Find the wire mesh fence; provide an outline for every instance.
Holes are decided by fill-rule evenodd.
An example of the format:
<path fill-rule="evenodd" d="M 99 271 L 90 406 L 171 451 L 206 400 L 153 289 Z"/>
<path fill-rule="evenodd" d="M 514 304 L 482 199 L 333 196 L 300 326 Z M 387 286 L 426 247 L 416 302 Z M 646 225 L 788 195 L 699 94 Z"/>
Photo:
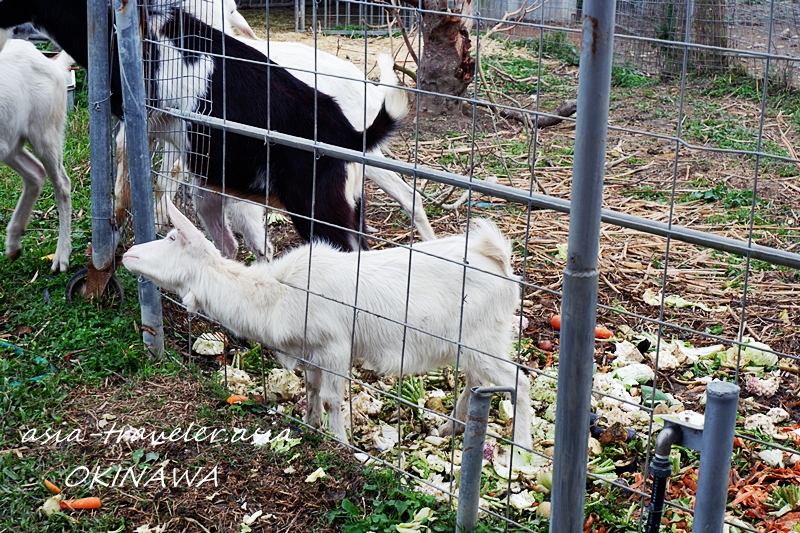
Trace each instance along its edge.
<path fill-rule="evenodd" d="M 164 227 L 167 195 L 187 214 L 200 207 L 200 220 L 225 255 L 249 262 L 266 261 L 274 247 L 277 265 L 293 264 L 303 282 L 291 287 L 300 314 L 284 313 L 300 333 L 291 345 L 264 334 L 256 345 L 235 334 L 222 337 L 222 377 L 231 390 L 263 396 L 291 421 L 339 423 L 334 397 L 317 406 L 312 391 L 327 386 L 346 390 L 342 438 L 362 460 L 396 470 L 399 482 L 453 502 L 458 495 L 461 437 L 449 438 L 446 421 L 452 409 L 463 423 L 468 386 L 485 382 L 519 387 L 517 404 L 498 396 L 492 403 L 480 504 L 496 527 L 517 531 L 544 531 L 544 505 L 551 487 L 557 387 L 570 387 L 559 364 L 558 316 L 568 259 L 583 251 L 567 249 L 571 213 L 573 166 L 578 157 L 573 103 L 577 95 L 583 6 L 575 1 L 535 5 L 487 2 L 470 13 L 466 4 L 413 6 L 355 2 L 311 4 L 306 35 L 292 34 L 296 14 L 267 6 L 243 13 L 260 41 L 244 43 L 271 58 L 272 64 L 219 33 L 243 31 L 219 2 L 182 2 L 183 22 L 166 29 L 152 1 L 146 26 L 144 73 L 150 96 L 152 159 L 163 195 L 156 205 L 156 222 Z M 681 413 L 689 421 L 703 411 L 706 385 L 716 379 L 742 386 L 726 518 L 729 526 L 752 531 L 789 531 L 795 521 L 800 412 L 792 398 L 798 389 L 798 201 L 800 96 L 792 87 L 797 63 L 796 4 L 787 2 L 618 2 L 617 7 L 598 260 L 597 337 L 614 337 L 595 346 L 588 473 L 586 520 L 617 531 L 643 530 L 647 512 L 650 451 L 664 416 Z M 192 359 L 220 345 L 211 313 L 166 295 L 167 329 L 185 340 L 172 345 Z M 694 451 L 682 446 L 673 450 L 667 517 L 676 532 L 690 523 L 697 467 Z M 390 53 L 411 115 L 384 153 L 370 147 L 368 129 L 395 86 L 378 54 Z M 490 218 L 511 242 L 510 272 L 483 264 L 471 220 Z M 456 94 L 438 92 L 447 63 L 430 56 L 439 35 L 426 30 L 442 13 L 455 27 L 446 49 L 461 67 L 447 71 L 462 84 Z M 498 280 L 517 287 L 511 308 L 475 315 L 468 309 L 479 288 Z M 287 152 L 307 162 L 309 203 L 298 210 L 279 187 L 299 178 L 279 166 Z M 304 249 L 301 237 L 340 235 L 352 253 L 333 264 Z M 327 182 L 345 183 L 356 219 L 325 218 Z M 347 365 L 322 355 L 320 328 L 343 328 Z M 331 133 L 330 114 L 338 113 L 329 96 L 360 137 L 356 148 Z M 489 322 L 500 323 L 515 336 L 506 349 L 479 345 Z M 505 383 L 473 374 L 472 359 L 514 375 Z M 463 234 L 458 253 L 447 255 L 445 241 L 428 243 L 428 230 L 440 237 Z M 445 354 L 435 361 L 419 362 L 416 351 L 433 344 Z M 531 441 L 520 433 L 527 417 L 519 397 L 532 400 Z M 287 118 L 280 114 L 296 94 L 312 95 Z M 267 82 L 239 91 L 245 74 Z M 446 329 L 436 329 L 436 313 L 452 315 Z M 287 365 L 305 367 L 303 375 L 280 367 L 270 355 Z M 225 325 L 237 332 L 239 317 Z M 359 250 L 364 243 L 381 252 Z"/>

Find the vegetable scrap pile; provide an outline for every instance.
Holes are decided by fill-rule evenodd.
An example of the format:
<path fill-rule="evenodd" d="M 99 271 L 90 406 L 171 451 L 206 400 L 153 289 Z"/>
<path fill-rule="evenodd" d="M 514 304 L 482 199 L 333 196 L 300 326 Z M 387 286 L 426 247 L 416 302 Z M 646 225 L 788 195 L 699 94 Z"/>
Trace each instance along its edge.
<path fill-rule="evenodd" d="M 650 492 L 641 474 L 647 446 L 663 425 L 663 415 L 676 415 L 702 426 L 705 386 L 715 378 L 729 376 L 738 363 L 746 385 L 742 391 L 743 414 L 736 432 L 783 446 L 790 452 L 738 438 L 731 484 L 729 522 L 775 531 L 793 533 L 785 528 L 800 511 L 798 488 L 800 469 L 800 448 L 800 424 L 794 424 L 785 408 L 764 406 L 761 402 L 773 398 L 786 379 L 780 368 L 789 368 L 792 361 L 780 360 L 767 345 L 745 337 L 741 345 L 715 345 L 696 347 L 675 337 L 669 340 L 622 326 L 615 332 L 598 326 L 597 368 L 593 378 L 592 423 L 589 447 L 589 499 L 615 495 L 618 514 L 612 517 L 598 514 L 593 518 L 594 530 L 601 526 L 611 532 L 627 521 L 634 524 L 641 514 L 641 500 L 634 491 Z M 456 374 L 451 366 L 424 376 L 406 376 L 401 383 L 395 378 L 381 378 L 355 368 L 353 377 L 373 388 L 353 384 L 350 418 L 354 429 L 353 442 L 363 450 L 354 457 L 367 464 L 378 458 L 397 465 L 418 478 L 416 489 L 446 501 L 457 493 L 462 441 L 438 436 L 435 430 L 452 408 Z M 549 494 L 552 484 L 552 461 L 558 368 L 556 351 L 545 352 L 533 339 L 538 329 L 529 326 L 518 344 L 520 358 L 531 371 L 535 454 L 512 449 L 501 439 L 510 437 L 514 414 L 513 403 L 500 396 L 493 401 L 485 447 L 480 507 L 503 514 L 507 508 L 520 523 L 549 516 Z M 265 382 L 238 367 L 229 365 L 218 372 L 220 381 L 225 380 L 236 394 L 228 402 L 257 397 L 276 402 L 276 409 L 300 418 L 305 408 L 301 374 L 278 368 L 267 371 Z M 667 499 L 691 508 L 696 485 L 698 454 L 678 446 L 673 453 L 673 473 Z M 691 516 L 680 510 L 668 510 L 665 518 L 673 521 L 673 531 L 690 528 Z M 660 375 L 668 371 L 680 389 L 662 390 L 665 380 L 660 378 L 653 387 L 657 367 Z M 560 316 L 547 321 L 554 330 L 560 328 Z M 240 356 L 233 359 L 245 368 Z M 404 400 L 398 408 L 397 395 Z"/>

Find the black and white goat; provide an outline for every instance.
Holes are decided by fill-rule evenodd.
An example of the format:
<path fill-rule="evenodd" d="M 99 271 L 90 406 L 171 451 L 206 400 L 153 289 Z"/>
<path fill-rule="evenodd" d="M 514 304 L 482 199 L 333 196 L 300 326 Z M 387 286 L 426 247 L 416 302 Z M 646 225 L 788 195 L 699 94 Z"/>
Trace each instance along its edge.
<path fill-rule="evenodd" d="M 242 42 L 256 48 L 305 84 L 333 97 L 353 127 L 360 131 L 374 121 L 390 91 L 400 91 L 391 58 L 386 54 L 378 56 L 381 86 L 366 83 L 364 72 L 350 62 L 333 55 L 300 43 L 268 41 L 258 39 L 244 17 L 239 13 L 234 0 L 183 0 L 183 7 L 205 22 L 234 36 L 234 30 L 243 35 Z M 229 258 L 236 248 L 233 231 L 239 231 L 258 258 L 271 257 L 271 247 L 264 230 L 264 210 L 257 205 L 229 200 L 226 204 L 228 216 L 225 226 L 216 230 L 214 240 Z M 415 225 L 423 241 L 436 238 L 422 204 L 422 197 L 395 172 L 370 166 L 363 166 L 363 174 L 398 202 L 403 209 L 414 217 Z M 165 146 L 161 163 L 161 170 L 157 175 L 155 214 L 157 228 L 166 227 L 166 197 L 174 197 L 183 175 L 183 165 L 179 151 L 173 147 Z M 116 220 L 122 223 L 130 206 L 123 126 L 117 138 Z M 370 156 L 384 157 L 380 149 L 376 148 L 370 151 Z M 359 183 L 352 192 L 360 197 L 361 188 Z M 204 220 L 207 226 L 216 227 Z"/>
<path fill-rule="evenodd" d="M 353 254 L 344 253 L 324 243 L 309 244 L 293 249 L 271 263 L 258 263 L 249 267 L 225 258 L 168 200 L 168 213 L 175 227 L 165 238 L 131 247 L 122 258 L 126 268 L 179 295 L 191 313 L 201 310 L 237 334 L 275 348 L 280 363 L 292 369 L 301 357 L 306 367 L 308 400 L 307 423 L 321 428 L 324 411 L 328 416 L 328 427 L 341 441 L 348 441 L 342 414 L 346 377 L 354 361 L 379 374 L 417 374 L 458 362 L 467 380 L 454 411 L 455 419 L 465 422 L 471 387 L 492 384 L 517 388 L 514 442 L 530 449 L 532 416 L 529 378 L 509 360 L 513 330 L 509 319 L 519 301 L 518 278 L 512 273 L 510 243 L 489 219 L 476 219 L 469 233 L 419 243 L 412 249 L 396 248 Z M 455 425 L 448 421 L 438 429 L 443 436 L 452 433 Z M 352 306 L 357 304 L 359 310 L 355 318 Z"/>
<path fill-rule="evenodd" d="M 231 36 L 213 28 L 182 8 L 181 0 L 152 0 L 146 4 L 146 29 L 149 40 L 145 52 L 151 66 L 147 90 L 154 108 L 175 108 L 262 128 L 355 150 L 370 150 L 386 142 L 408 110 L 406 98 L 387 98 L 376 118 L 364 132 L 356 131 L 331 97 L 315 91 L 281 68 L 273 65 L 267 77 L 266 56 Z M 314 235 L 344 250 L 356 250 L 362 242 L 354 232 L 359 226 L 360 200 L 351 194 L 359 177 L 352 164 L 326 155 L 316 159 L 313 153 L 281 145 L 270 146 L 268 162 L 263 141 L 210 128 L 198 123 L 186 122 L 185 136 L 179 131 L 167 140 L 175 146 L 187 146 L 186 163 L 189 171 L 206 179 L 205 185 L 211 189 L 263 201 L 268 195 L 291 212 L 294 225 L 303 238 L 310 239 L 314 216 Z M 31 21 L 51 36 L 82 65 L 87 65 L 86 0 L 1 0 L 0 5 L 0 28 Z M 222 219 L 222 198 L 216 194 L 206 194 L 195 200 L 198 212 L 207 223 Z M 112 69 L 112 111 L 122 117 L 118 66 Z M 212 235 L 220 228 L 208 228 Z"/>
<path fill-rule="evenodd" d="M 6 254 L 12 262 L 22 254 L 21 238 L 28 224 L 33 207 L 41 192 L 45 179 L 49 178 L 53 185 L 59 218 L 59 235 L 51 270 L 55 272 L 67 272 L 71 247 L 71 183 L 63 164 L 64 129 L 66 124 L 67 78 L 73 59 L 63 52 L 54 60 L 47 59 L 32 43 L 16 39 L 8 39 L 9 30 L 0 29 L 0 163 L 5 163 L 19 174 L 23 182 L 23 191 L 6 230 Z M 30 144 L 33 154 L 25 148 L 26 141 Z"/>

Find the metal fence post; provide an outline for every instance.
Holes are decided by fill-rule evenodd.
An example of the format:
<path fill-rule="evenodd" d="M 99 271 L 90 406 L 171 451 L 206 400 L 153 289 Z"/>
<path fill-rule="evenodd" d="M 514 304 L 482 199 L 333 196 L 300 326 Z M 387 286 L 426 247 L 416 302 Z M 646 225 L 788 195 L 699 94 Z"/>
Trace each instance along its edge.
<path fill-rule="evenodd" d="M 731 382 L 709 382 L 706 389 L 707 399 L 700 457 L 693 526 L 692 533 L 722 533 L 730 477 L 731 461 L 739 393 L 739 387 Z"/>
<path fill-rule="evenodd" d="M 484 443 L 487 429 L 490 405 L 492 396 L 497 393 L 511 393 L 513 403 L 516 393 L 515 389 L 508 387 L 474 387 L 471 392 L 466 423 L 459 483 L 459 489 L 456 533 L 467 533 L 475 528 L 478 516 Z"/>
<path fill-rule="evenodd" d="M 301 33 L 305 31 L 305 17 L 306 11 L 305 0 L 295 0 L 294 12 L 295 20 L 295 32 Z"/>
<path fill-rule="evenodd" d="M 135 236 L 137 244 L 155 240 L 152 181 L 150 165 L 143 71 L 143 57 L 137 1 L 114 0 L 114 4 L 119 54 L 122 92 L 125 115 L 127 149 L 129 164 L 131 194 Z M 150 280 L 140 277 L 138 283 L 138 289 L 142 320 L 143 342 L 152 354 L 161 355 L 164 350 L 164 341 L 161 299 L 157 286 Z"/>
<path fill-rule="evenodd" d="M 87 5 L 88 59 L 88 86 L 90 133 L 92 238 L 92 263 L 97 270 L 105 270 L 112 266 L 115 250 L 114 234 L 112 228 L 111 178 L 112 174 L 111 159 L 111 123 L 108 37 L 109 33 L 109 16 L 107 0 L 90 0 Z"/>
<path fill-rule="evenodd" d="M 563 317 L 559 363 L 550 533 L 581 533 L 583 529 L 592 373 L 594 352 L 598 275 L 599 236 L 612 59 L 615 4 L 614 0 L 598 0 L 584 3 L 576 127 L 576 134 L 567 265 L 564 271 L 562 313 Z"/>

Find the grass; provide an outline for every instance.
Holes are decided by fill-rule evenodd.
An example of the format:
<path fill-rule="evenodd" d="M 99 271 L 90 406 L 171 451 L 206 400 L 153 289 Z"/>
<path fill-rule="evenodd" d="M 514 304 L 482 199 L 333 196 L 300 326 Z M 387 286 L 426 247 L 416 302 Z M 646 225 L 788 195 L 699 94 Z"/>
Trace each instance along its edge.
<path fill-rule="evenodd" d="M 724 207 L 729 208 L 749 207 L 754 203 L 753 192 L 751 189 L 731 189 L 721 184 L 704 191 L 697 191 L 684 196 L 683 201 L 688 201 L 701 200 L 705 202 L 720 202 Z M 754 200 L 758 204 L 759 200 Z"/>
<path fill-rule="evenodd" d="M 636 88 L 653 86 L 657 84 L 658 80 L 646 76 L 640 73 L 633 68 L 627 66 L 617 65 L 612 65 L 612 76 L 611 83 L 613 87 L 624 88 Z"/>
<path fill-rule="evenodd" d="M 341 533 L 357 533 L 407 531 L 451 532 L 456 530 L 456 511 L 429 494 L 398 487 L 395 475 L 391 470 L 381 470 L 365 469 L 364 473 L 366 480 L 362 503 L 344 499 L 339 507 L 331 512 L 328 517 L 329 522 L 340 527 Z M 492 516 L 487 516 L 479 520 L 473 533 L 486 533 L 500 531 L 504 529 L 502 520 Z M 527 515 L 523 517 L 514 517 L 532 531 L 542 533 L 548 531 L 548 521 L 542 518 Z M 403 525 L 416 525 L 417 529 L 401 529 Z"/>
<path fill-rule="evenodd" d="M 558 60 L 570 66 L 578 66 L 580 58 L 580 51 L 577 45 L 571 40 L 566 32 L 552 31 L 547 31 L 540 38 L 534 38 L 516 41 L 516 46 L 528 48 L 532 55 L 537 55 L 541 47 L 542 56 Z"/>
<path fill-rule="evenodd" d="M 186 418 L 148 419 L 157 429 L 185 425 L 186 420 L 213 427 L 236 424 L 249 428 L 266 411 L 258 404 L 230 407 L 220 400 L 227 394 L 217 385 L 203 385 L 208 400 L 195 406 L 177 393 L 141 398 L 142 387 L 161 376 L 169 381 L 177 377 L 203 383 L 206 379 L 169 359 L 150 361 L 141 345 L 136 279 L 122 267 L 116 273 L 128 295 L 119 314 L 98 302 L 79 299 L 69 306 L 63 294 L 69 277 L 86 263 L 85 251 L 91 239 L 88 134 L 85 88 L 79 86 L 76 111 L 69 116 L 66 144 L 66 166 L 73 183 L 73 249 L 69 273 L 50 275 L 50 260 L 43 257 L 56 249 L 57 223 L 52 187 L 46 183 L 24 241 L 23 256 L 15 263 L 0 259 L 2 313 L 0 317 L 0 338 L 9 345 L 0 347 L 0 504 L 0 531 L 31 532 L 69 532 L 129 531 L 143 523 L 125 513 L 128 506 L 111 495 L 82 484 L 66 488 L 63 483 L 77 466 L 106 466 L 108 451 L 100 447 L 89 457 L 86 447 L 75 440 L 75 428 L 93 427 L 74 411 L 81 402 L 97 419 L 113 407 L 115 420 L 127 420 L 145 409 L 160 410 L 172 403 L 186 403 Z M 423 520 L 431 531 L 453 531 L 456 511 L 431 496 L 397 484 L 398 476 L 392 471 L 354 466 L 351 456 L 322 450 L 323 439 L 308 432 L 299 447 L 258 450 L 251 446 L 233 444 L 224 448 L 206 448 L 184 459 L 181 468 L 196 468 L 218 465 L 230 472 L 247 472 L 252 478 L 253 464 L 283 469 L 301 445 L 312 452 L 312 458 L 296 467 L 310 470 L 321 468 L 339 478 L 358 480 L 362 475 L 368 480 L 364 492 L 348 492 L 331 507 L 320 502 L 318 522 L 345 531 L 394 531 L 397 524 L 412 521 L 425 507 L 433 510 L 432 516 Z M 94 511 L 45 517 L 35 511 L 50 494 L 42 483 L 49 478 L 68 490 L 69 498 L 103 495 L 103 507 Z M 116 467 L 140 472 L 151 471 L 171 455 L 134 444 L 113 459 Z M 21 180 L 5 166 L 0 169 L 0 231 L 4 231 L 21 187 Z M 131 502 L 145 518 L 154 512 L 154 492 L 132 490 L 139 503 Z M 243 356 L 245 366 L 254 369 L 260 362 L 260 348 L 255 346 Z M 61 443 L 30 440 L 32 433 L 60 435 Z M 110 392 L 114 401 L 94 400 L 85 390 Z M 486 520 L 479 531 L 499 530 L 499 520 Z M 177 500 L 176 513 L 191 513 Z M 414 388 L 409 386 L 402 393 L 413 399 Z M 545 532 L 546 522 L 539 520 L 536 530 Z M 522 152 L 523 145 L 513 147 Z"/>
<path fill-rule="evenodd" d="M 710 145 L 723 149 L 755 152 L 758 148 L 758 134 L 757 130 L 737 124 L 738 118 L 720 117 L 696 118 L 687 117 L 684 121 L 683 126 L 684 136 L 687 140 L 705 145 Z M 762 164 L 765 170 L 776 171 L 779 175 L 788 177 L 796 174 L 797 170 L 793 164 L 780 161 L 767 157 L 762 157 Z M 763 154 L 785 157 L 789 156 L 788 152 L 772 140 L 762 139 L 760 150 Z M 746 156 L 752 159 L 754 156 Z"/>
<path fill-rule="evenodd" d="M 724 98 L 737 97 L 760 105 L 764 96 L 764 81 L 762 77 L 757 78 L 741 70 L 732 69 L 725 74 L 712 78 L 702 92 L 706 96 L 714 98 Z M 795 128 L 800 128 L 800 91 L 769 79 L 766 86 L 766 110 L 772 114 L 780 111 Z"/>

